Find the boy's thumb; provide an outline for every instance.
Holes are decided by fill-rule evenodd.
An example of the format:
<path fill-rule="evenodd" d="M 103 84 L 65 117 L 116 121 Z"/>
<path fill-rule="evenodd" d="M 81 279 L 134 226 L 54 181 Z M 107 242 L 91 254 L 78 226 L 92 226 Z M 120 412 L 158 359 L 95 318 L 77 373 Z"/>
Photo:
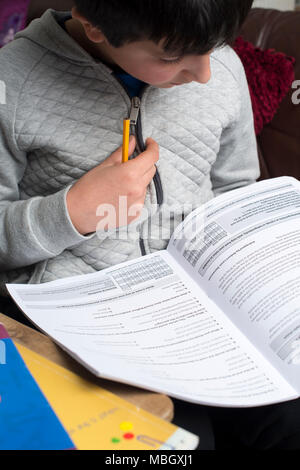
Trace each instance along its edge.
<path fill-rule="evenodd" d="M 122 150 L 123 146 L 121 145 L 118 149 L 111 154 L 102 164 L 103 167 L 105 164 L 109 165 L 120 162 L 122 158 Z M 135 136 L 131 135 L 129 141 L 129 156 L 133 153 L 135 149 L 136 141 Z"/>
<path fill-rule="evenodd" d="M 136 139 L 134 135 L 131 135 L 129 139 L 129 155 L 130 155 L 134 152 L 136 144 Z M 123 146 L 121 145 L 117 151 L 118 153 L 123 151 L 122 150 Z"/>
<path fill-rule="evenodd" d="M 131 135 L 129 141 L 129 152 L 132 153 L 133 153 L 134 150 L 136 145 L 136 139 L 134 135 Z"/>
<path fill-rule="evenodd" d="M 135 149 L 136 143 L 136 139 L 134 135 L 131 135 L 129 139 L 128 156 L 131 156 L 133 153 Z M 122 155 L 122 150 L 123 146 L 121 146 L 118 150 Z"/>

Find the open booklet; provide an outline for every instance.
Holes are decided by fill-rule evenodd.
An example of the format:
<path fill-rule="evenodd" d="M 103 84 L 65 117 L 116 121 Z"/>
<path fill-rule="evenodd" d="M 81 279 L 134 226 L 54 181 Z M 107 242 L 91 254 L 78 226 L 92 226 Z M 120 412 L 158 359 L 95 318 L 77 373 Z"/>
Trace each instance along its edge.
<path fill-rule="evenodd" d="M 39 285 L 6 284 L 10 294 L 29 319 L 71 355 L 98 376 L 160 392 L 191 402 L 217 406 L 244 407 L 265 405 L 297 398 L 300 394 L 300 182 L 290 177 L 282 177 L 261 182 L 229 192 L 214 199 L 192 212 L 174 232 L 167 249 L 96 273 L 68 278 Z"/>

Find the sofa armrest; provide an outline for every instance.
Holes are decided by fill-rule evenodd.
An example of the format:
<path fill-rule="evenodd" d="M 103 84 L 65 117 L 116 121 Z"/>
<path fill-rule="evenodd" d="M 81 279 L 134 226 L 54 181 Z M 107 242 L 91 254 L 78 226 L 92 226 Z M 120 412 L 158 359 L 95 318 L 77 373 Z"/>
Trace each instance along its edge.
<path fill-rule="evenodd" d="M 265 127 L 262 133 L 258 138 L 258 142 L 261 164 L 261 179 L 287 175 L 300 179 L 300 104 L 294 104 L 292 98 L 296 90 L 292 88 L 290 92 L 282 102 L 278 111 L 271 123 Z M 296 80 L 300 80 L 300 51 L 299 47 L 300 39 L 300 11 L 282 12 L 277 10 L 265 9 L 253 9 L 250 13 L 240 32 L 243 38 L 264 49 L 272 48 L 279 52 L 282 52 L 296 59 L 295 70 Z"/>

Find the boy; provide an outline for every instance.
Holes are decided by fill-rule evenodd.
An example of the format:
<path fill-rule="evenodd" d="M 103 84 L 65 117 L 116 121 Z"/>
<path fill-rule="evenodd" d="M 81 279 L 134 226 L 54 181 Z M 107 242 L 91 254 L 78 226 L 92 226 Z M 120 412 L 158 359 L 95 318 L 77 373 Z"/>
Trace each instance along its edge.
<path fill-rule="evenodd" d="M 218 194 L 255 182 L 259 175 L 259 169 L 250 98 L 244 71 L 238 58 L 229 46 L 222 47 L 234 37 L 252 5 L 252 0 L 112 0 L 75 0 L 72 15 L 48 10 L 40 20 L 36 20 L 0 53 L 0 78 L 6 85 L 6 105 L 0 107 L 1 134 L 0 139 L 0 267 L 3 294 L 5 282 L 40 283 L 75 275 L 89 273 L 165 248 L 170 237 L 169 226 L 175 227 L 189 212 Z M 129 149 L 131 160 L 121 165 L 122 120 L 130 115 L 137 119 Z M 108 204 L 116 209 L 117 219 L 115 224 L 107 226 L 104 211 Z M 120 197 L 126 197 L 127 207 L 125 211 L 120 204 Z M 140 216 L 145 209 L 148 215 L 145 221 Z M 128 232 L 126 237 L 120 235 L 124 230 Z"/>
<path fill-rule="evenodd" d="M 2 289 L 5 282 L 40 283 L 74 275 L 89 273 L 165 248 L 170 237 L 170 224 L 175 227 L 188 212 L 220 193 L 255 182 L 259 175 L 259 169 L 250 98 L 244 71 L 238 58 L 230 47 L 217 48 L 234 36 L 253 1 L 226 0 L 218 1 L 205 0 L 115 1 L 77 0 L 71 14 L 48 11 L 25 30 L 17 34 L 16 39 L 0 51 L 0 78 L 6 85 L 6 104 L 0 107 L 1 136 L 0 141 L 0 266 Z M 139 116 L 129 152 L 137 157 L 121 165 L 122 123 L 131 113 L 131 96 L 140 96 Z M 107 231 L 100 225 L 104 215 L 97 215 L 105 204 L 113 205 L 123 221 L 121 231 L 129 224 L 128 236 L 119 237 L 118 223 Z M 140 225 L 138 235 L 134 222 L 142 211 L 129 215 L 119 212 L 119 197 L 126 197 L 128 209 L 138 205 L 148 211 L 150 222 Z M 151 227 L 151 234 L 146 233 L 146 225 Z"/>

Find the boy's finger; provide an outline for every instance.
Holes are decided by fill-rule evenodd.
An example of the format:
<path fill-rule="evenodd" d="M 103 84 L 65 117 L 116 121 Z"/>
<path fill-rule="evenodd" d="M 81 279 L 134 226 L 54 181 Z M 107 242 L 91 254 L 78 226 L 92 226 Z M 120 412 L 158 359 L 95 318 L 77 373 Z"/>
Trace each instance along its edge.
<path fill-rule="evenodd" d="M 144 174 L 141 179 L 141 184 L 142 182 L 143 186 L 147 187 L 151 182 L 152 181 L 157 170 L 155 166 L 153 165 L 151 169 Z"/>
<path fill-rule="evenodd" d="M 147 146 L 146 150 L 139 155 L 134 159 L 133 159 L 128 162 L 133 167 L 134 165 L 134 170 L 139 174 L 144 174 L 151 170 L 154 164 L 158 161 L 159 157 L 159 145 L 152 138 L 148 138 L 146 142 Z"/>

